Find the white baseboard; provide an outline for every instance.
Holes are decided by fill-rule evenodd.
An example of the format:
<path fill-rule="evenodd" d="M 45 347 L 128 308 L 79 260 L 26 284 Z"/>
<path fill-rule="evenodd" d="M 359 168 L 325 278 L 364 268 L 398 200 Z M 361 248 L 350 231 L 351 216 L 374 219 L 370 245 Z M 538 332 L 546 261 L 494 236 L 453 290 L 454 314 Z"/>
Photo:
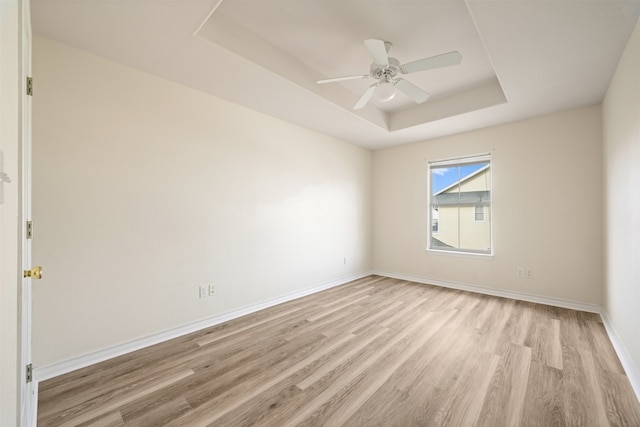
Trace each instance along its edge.
<path fill-rule="evenodd" d="M 611 322 L 607 312 L 604 309 L 601 314 L 606 331 L 617 355 L 631 384 L 632 387 L 639 402 L 640 402 L 640 368 L 634 364 L 633 360 L 629 355 L 629 354 Z"/>
<path fill-rule="evenodd" d="M 35 367 L 33 371 L 34 382 L 42 381 L 128 353 L 206 328 L 267 308 L 331 288 L 371 275 L 371 271 L 361 273 L 327 282 L 282 296 L 274 298 L 236 310 L 157 333 L 143 338 L 137 339 L 83 355 L 40 367 Z"/>
<path fill-rule="evenodd" d="M 478 286 L 425 278 L 420 277 L 374 270 L 373 274 L 393 278 L 431 285 L 483 294 L 536 303 L 582 311 L 601 314 L 601 307 L 598 305 L 578 302 L 549 297 L 541 296 L 518 292 Z"/>

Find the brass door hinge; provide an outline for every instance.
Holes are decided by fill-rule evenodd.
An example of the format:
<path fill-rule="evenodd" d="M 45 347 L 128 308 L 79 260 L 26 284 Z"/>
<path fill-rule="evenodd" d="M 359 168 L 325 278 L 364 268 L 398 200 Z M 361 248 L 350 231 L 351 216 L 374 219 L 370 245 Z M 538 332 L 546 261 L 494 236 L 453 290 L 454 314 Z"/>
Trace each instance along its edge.
<path fill-rule="evenodd" d="M 33 78 L 28 76 L 26 79 L 26 94 L 30 96 L 33 96 Z"/>
<path fill-rule="evenodd" d="M 31 221 L 27 221 L 26 226 L 26 238 L 28 239 L 32 239 L 33 235 L 33 222 Z"/>

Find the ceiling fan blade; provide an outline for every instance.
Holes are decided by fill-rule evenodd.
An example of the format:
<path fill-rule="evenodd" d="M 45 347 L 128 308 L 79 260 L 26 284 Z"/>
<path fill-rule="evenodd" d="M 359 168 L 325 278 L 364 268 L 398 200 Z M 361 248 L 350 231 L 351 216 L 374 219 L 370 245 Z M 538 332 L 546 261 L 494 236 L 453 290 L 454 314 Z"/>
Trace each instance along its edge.
<path fill-rule="evenodd" d="M 451 52 L 418 60 L 400 66 L 401 73 L 405 74 L 437 68 L 458 65 L 461 61 L 462 57 L 458 51 Z"/>
<path fill-rule="evenodd" d="M 362 109 L 372 97 L 375 90 L 378 84 L 376 83 L 375 83 L 368 88 L 353 108 L 354 110 Z"/>
<path fill-rule="evenodd" d="M 428 99 L 430 95 L 426 92 L 421 89 L 410 82 L 403 79 L 397 79 L 394 84 L 398 89 L 406 95 L 413 99 L 417 104 L 424 102 Z"/>
<path fill-rule="evenodd" d="M 368 50 L 372 58 L 374 63 L 381 66 L 388 66 L 389 64 L 386 46 L 384 41 L 375 39 L 368 39 L 364 41 L 364 43 Z"/>
<path fill-rule="evenodd" d="M 318 80 L 317 83 L 318 84 L 330 83 L 335 82 L 343 81 L 347 80 L 362 79 L 370 77 L 368 73 L 364 75 L 357 75 L 340 77 L 321 80 Z"/>

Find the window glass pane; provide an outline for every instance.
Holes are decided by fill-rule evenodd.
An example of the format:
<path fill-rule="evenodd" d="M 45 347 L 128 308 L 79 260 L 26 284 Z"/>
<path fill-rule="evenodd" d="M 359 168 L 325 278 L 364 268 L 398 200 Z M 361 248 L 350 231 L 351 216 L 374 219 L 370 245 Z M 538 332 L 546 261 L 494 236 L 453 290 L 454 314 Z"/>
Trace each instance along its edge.
<path fill-rule="evenodd" d="M 452 160 L 443 163 L 447 164 L 431 164 L 429 168 L 431 186 L 430 191 L 430 226 L 429 249 L 481 253 L 491 253 L 491 226 L 490 222 L 491 178 L 490 160 L 485 156 L 480 160 L 468 159 L 461 159 L 459 164 Z"/>
<path fill-rule="evenodd" d="M 431 220 L 432 228 L 431 230 L 433 234 L 437 234 L 439 231 L 439 214 L 437 206 L 432 208 L 431 216 Z"/>

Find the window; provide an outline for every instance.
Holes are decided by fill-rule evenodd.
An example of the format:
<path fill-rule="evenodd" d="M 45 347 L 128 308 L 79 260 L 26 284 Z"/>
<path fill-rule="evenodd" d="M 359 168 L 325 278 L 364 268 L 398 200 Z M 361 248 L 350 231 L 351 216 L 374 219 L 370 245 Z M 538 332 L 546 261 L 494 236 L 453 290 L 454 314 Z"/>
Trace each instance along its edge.
<path fill-rule="evenodd" d="M 429 162 L 429 218 L 430 224 L 428 249 L 432 250 L 454 252 L 486 254 L 492 254 L 491 221 L 491 166 L 490 155 L 477 156 Z"/>

